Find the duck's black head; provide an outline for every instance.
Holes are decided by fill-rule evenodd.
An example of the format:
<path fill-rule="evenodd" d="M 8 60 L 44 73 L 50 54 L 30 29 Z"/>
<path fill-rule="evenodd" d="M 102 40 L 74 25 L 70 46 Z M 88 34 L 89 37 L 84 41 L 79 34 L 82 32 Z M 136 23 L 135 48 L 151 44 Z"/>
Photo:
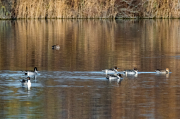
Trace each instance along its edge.
<path fill-rule="evenodd" d="M 114 68 L 114 69 L 118 69 L 116 65 Z"/>
<path fill-rule="evenodd" d="M 54 45 L 53 44 L 52 49 L 55 49 L 56 45 Z"/>
<path fill-rule="evenodd" d="M 34 67 L 34 71 L 37 71 L 37 67 Z"/>

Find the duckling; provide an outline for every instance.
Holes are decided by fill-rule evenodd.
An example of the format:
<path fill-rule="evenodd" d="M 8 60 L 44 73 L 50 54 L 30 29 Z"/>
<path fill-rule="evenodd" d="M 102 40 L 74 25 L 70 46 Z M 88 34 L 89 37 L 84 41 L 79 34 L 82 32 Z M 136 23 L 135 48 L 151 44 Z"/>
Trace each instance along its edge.
<path fill-rule="evenodd" d="M 169 74 L 169 70 L 170 72 L 169 68 L 164 69 L 166 70 L 162 69 L 157 69 L 154 71 L 158 74 Z"/>
<path fill-rule="evenodd" d="M 107 74 L 105 75 L 110 74 L 114 74 L 118 72 L 117 69 L 119 68 L 115 67 L 111 69 L 109 69 L 101 70 Z"/>

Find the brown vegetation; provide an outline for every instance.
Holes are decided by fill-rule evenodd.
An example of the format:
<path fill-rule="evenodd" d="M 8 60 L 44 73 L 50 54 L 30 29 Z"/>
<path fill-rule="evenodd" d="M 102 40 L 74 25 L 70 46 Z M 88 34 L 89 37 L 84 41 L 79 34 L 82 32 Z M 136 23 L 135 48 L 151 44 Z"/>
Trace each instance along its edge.
<path fill-rule="evenodd" d="M 180 16 L 180 4 L 179 0 L 33 0 L 29 1 L 25 0 L 0 0 L 0 17 L 1 19 L 12 18 L 179 18 Z"/>

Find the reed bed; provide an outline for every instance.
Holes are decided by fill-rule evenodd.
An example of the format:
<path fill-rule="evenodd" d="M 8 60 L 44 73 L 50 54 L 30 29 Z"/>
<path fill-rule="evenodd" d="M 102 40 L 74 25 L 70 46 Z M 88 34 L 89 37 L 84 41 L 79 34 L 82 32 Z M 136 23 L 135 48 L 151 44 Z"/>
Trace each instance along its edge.
<path fill-rule="evenodd" d="M 0 19 L 11 18 L 64 18 L 115 18 L 180 18 L 180 0 L 29 0 L 31 1 L 23 0 L 1 0 L 0 3 Z"/>

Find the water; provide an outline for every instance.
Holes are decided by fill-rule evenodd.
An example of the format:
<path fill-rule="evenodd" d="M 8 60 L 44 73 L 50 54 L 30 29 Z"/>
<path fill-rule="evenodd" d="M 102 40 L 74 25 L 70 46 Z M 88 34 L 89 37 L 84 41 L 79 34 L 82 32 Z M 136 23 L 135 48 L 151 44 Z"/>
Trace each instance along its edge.
<path fill-rule="evenodd" d="M 0 118 L 45 118 L 94 119 L 111 119 L 120 118 L 124 119 L 141 118 L 159 119 L 172 118 L 179 118 L 180 101 L 180 72 L 180 49 L 179 44 L 180 30 L 180 19 L 168 20 L 166 19 L 154 20 L 67 20 L 34 20 L 0 21 Z M 135 67 L 141 72 L 136 76 L 127 76 L 123 75 L 123 80 L 117 82 L 116 80 L 108 81 L 102 71 L 104 69 L 111 68 L 115 66 L 119 67 L 118 71 L 122 71 L 126 69 L 132 69 Z M 31 87 L 22 86 L 19 81 L 25 77 L 22 71 L 27 70 L 33 70 L 36 65 L 39 72 L 36 79 L 31 78 Z M 168 75 L 158 75 L 153 72 L 156 68 L 164 69 L 167 67 L 173 72 Z M 55 44 L 60 44 L 60 50 L 52 50 L 51 46 Z"/>

